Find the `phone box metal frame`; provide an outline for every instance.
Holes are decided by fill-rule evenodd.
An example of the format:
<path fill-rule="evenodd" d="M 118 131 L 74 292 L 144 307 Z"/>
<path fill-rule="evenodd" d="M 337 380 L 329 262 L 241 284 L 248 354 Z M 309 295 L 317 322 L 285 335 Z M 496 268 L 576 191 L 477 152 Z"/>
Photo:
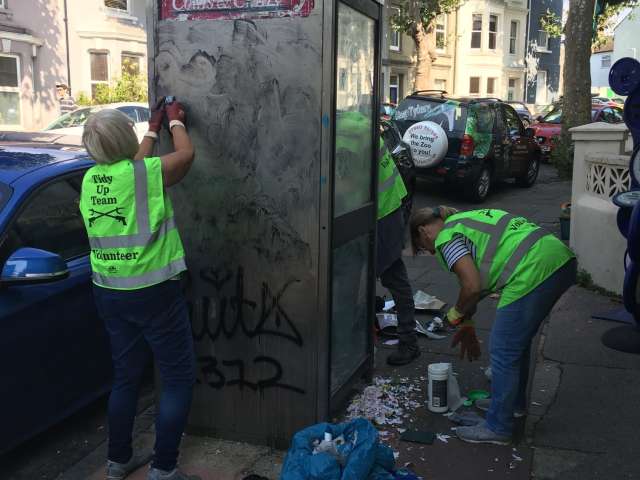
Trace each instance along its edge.
<path fill-rule="evenodd" d="M 188 432 L 286 448 L 295 431 L 328 418 L 350 395 L 356 382 L 372 373 L 375 276 L 375 246 L 377 175 L 381 4 L 371 0 L 284 0 L 191 2 L 187 0 L 147 0 L 150 105 L 163 95 L 173 95 L 186 106 L 189 130 L 196 150 L 195 163 L 185 179 L 170 190 L 189 268 L 187 287 L 197 361 L 197 381 Z M 336 114 L 345 107 L 359 108 L 371 121 L 371 138 L 359 169 L 336 156 Z M 161 132 L 158 154 L 172 149 L 168 131 Z M 366 33 L 351 38 L 351 30 Z"/>

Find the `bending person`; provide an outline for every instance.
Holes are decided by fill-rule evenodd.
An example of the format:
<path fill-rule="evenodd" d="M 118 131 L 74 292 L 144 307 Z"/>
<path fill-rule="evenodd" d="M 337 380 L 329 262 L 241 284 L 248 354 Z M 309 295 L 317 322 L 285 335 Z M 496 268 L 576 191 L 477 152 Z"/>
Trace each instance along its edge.
<path fill-rule="evenodd" d="M 490 209 L 463 212 L 448 207 L 424 208 L 414 213 L 409 223 L 414 253 L 425 250 L 435 255 L 444 269 L 454 272 L 458 277 L 461 287 L 457 302 L 447 315 L 449 322 L 459 327 L 453 345 L 461 344 L 461 353 L 470 359 L 479 358 L 480 350 L 472 319 L 478 302 L 491 292 L 502 292 L 491 334 L 490 347 L 490 362 L 492 370 L 491 400 L 475 402 L 477 407 L 488 411 L 485 421 L 474 426 L 460 427 L 456 430 L 458 437 L 467 442 L 480 443 L 509 444 L 512 438 L 514 415 L 523 415 L 525 411 L 531 342 L 543 321 L 557 301 L 576 280 L 576 261 L 573 252 L 553 235 L 525 219 L 500 210 Z"/>
<path fill-rule="evenodd" d="M 114 371 L 114 379 L 108 405 L 109 440 L 108 445 L 107 480 L 120 480 L 149 460 L 142 455 L 132 455 L 132 433 L 141 378 L 152 354 L 162 378 L 162 388 L 156 414 L 155 454 L 147 479 L 152 480 L 186 480 L 190 478 L 177 470 L 178 450 L 190 408 L 195 377 L 194 348 L 187 306 L 178 280 L 186 268 L 183 246 L 174 221 L 172 204 L 164 188 L 177 184 L 188 172 L 193 162 L 194 150 L 184 125 L 185 112 L 179 103 L 175 102 L 165 107 L 160 102 L 149 120 L 149 130 L 139 146 L 132 121 L 120 111 L 109 109 L 100 111 L 89 117 L 82 138 L 85 148 L 96 163 L 85 175 L 82 185 L 80 207 L 91 246 L 91 260 L 96 306 L 109 334 Z M 150 156 L 165 115 L 165 108 L 176 151 L 159 158 Z"/>

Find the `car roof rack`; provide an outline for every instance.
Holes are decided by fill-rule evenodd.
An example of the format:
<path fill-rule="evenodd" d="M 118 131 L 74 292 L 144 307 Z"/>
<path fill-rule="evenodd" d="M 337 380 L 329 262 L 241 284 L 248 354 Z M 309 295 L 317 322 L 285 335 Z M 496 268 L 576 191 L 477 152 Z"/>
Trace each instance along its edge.
<path fill-rule="evenodd" d="M 470 101 L 474 102 L 491 101 L 496 101 L 501 102 L 503 101 L 499 98 L 495 97 L 483 97 L 479 98 L 475 98 Z"/>
<path fill-rule="evenodd" d="M 428 93 L 439 93 L 442 99 L 443 97 L 449 93 L 445 90 L 433 89 L 427 89 L 425 90 L 419 90 L 415 91 L 410 95 L 418 95 Z"/>

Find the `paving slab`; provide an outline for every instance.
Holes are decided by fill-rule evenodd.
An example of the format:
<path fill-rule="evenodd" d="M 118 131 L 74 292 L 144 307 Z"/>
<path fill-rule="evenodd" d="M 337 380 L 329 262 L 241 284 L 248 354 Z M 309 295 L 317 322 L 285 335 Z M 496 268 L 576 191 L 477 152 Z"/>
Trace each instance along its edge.
<path fill-rule="evenodd" d="M 640 370 L 640 355 L 634 355 L 616 351 L 603 346 L 601 342 L 602 334 L 612 328 L 619 327 L 621 323 L 592 319 L 590 315 L 611 309 L 621 308 L 620 304 L 586 289 L 578 287 L 573 287 L 559 301 L 554 310 L 553 319 L 550 323 L 548 335 L 544 347 L 544 356 L 548 359 L 560 362 L 584 365 L 594 365 L 606 367 Z"/>
<path fill-rule="evenodd" d="M 640 396 L 640 384 L 637 372 L 629 370 L 571 365 L 563 365 L 560 383 L 555 401 L 543 419 L 537 424 L 535 432 L 535 446 L 560 448 L 585 452 L 602 453 L 610 451 L 622 454 L 629 449 L 637 450 L 638 426 L 637 420 L 638 400 Z"/>
<path fill-rule="evenodd" d="M 279 475 L 284 457 L 284 453 L 265 447 L 204 437 L 185 435 L 181 444 L 180 468 L 187 474 L 199 475 L 202 480 L 240 480 L 251 473 L 265 476 L 271 479 L 276 479 Z M 58 480 L 104 480 L 104 464 L 106 456 L 106 448 L 102 446 L 69 471 L 60 476 Z M 134 446 L 138 450 L 151 451 L 155 438 L 152 432 L 146 432 L 136 436 Z M 143 466 L 126 478 L 133 480 L 145 480 L 148 470 L 148 466 Z"/>

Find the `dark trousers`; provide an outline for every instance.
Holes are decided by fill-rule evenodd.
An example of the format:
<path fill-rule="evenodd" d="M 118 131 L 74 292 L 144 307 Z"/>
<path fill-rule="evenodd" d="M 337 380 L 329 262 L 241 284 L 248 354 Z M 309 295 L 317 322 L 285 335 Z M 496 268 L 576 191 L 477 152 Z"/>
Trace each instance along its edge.
<path fill-rule="evenodd" d="M 380 275 L 380 280 L 382 285 L 389 290 L 395 303 L 398 316 L 398 333 L 400 342 L 409 345 L 416 345 L 417 341 L 415 330 L 415 320 L 414 316 L 415 310 L 412 287 L 410 283 L 405 264 L 400 256 Z"/>
<path fill-rule="evenodd" d="M 156 435 L 154 467 L 164 470 L 172 470 L 176 466 L 180 441 L 186 424 L 192 398 L 192 391 L 195 380 L 195 361 L 192 335 L 187 306 L 178 281 L 170 280 L 154 286 L 132 291 L 123 291 L 94 287 L 94 293 L 98 311 L 103 319 L 110 338 L 114 371 L 114 382 L 108 405 L 108 417 L 109 435 L 108 459 L 116 462 L 125 463 L 132 457 L 132 433 L 140 384 L 145 368 L 153 356 L 161 376 L 162 388 L 156 411 Z"/>

